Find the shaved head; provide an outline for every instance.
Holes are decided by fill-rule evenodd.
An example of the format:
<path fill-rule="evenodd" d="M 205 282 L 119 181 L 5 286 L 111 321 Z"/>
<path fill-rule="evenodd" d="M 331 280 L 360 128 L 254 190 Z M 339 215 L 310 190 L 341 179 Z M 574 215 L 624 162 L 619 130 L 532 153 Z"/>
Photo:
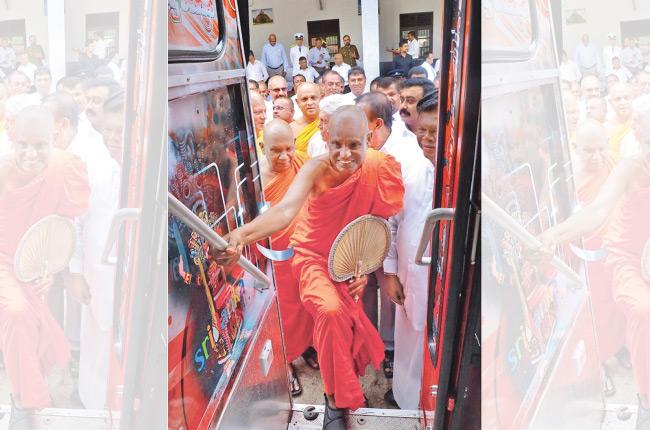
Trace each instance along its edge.
<path fill-rule="evenodd" d="M 365 160 L 368 144 L 368 122 L 365 112 L 359 106 L 342 106 L 335 111 L 330 118 L 328 148 L 330 165 L 338 172 L 346 175 L 350 175 L 360 168 Z"/>
<path fill-rule="evenodd" d="M 612 86 L 609 93 L 609 100 L 612 107 L 619 119 L 624 120 L 630 119 L 632 114 L 632 104 L 633 96 L 632 87 L 628 84 L 619 82 Z"/>
<path fill-rule="evenodd" d="M 342 106 L 335 111 L 331 116 L 329 125 L 330 129 L 330 134 L 333 138 L 340 135 L 340 131 L 351 125 L 356 129 L 356 135 L 363 138 L 364 142 L 366 140 L 368 132 L 368 121 L 364 110 L 357 106 Z"/>
<path fill-rule="evenodd" d="M 605 127 L 599 122 L 593 119 L 586 119 L 578 124 L 576 131 L 576 155 L 581 166 L 585 171 L 596 172 L 604 168 L 606 160 L 608 144 Z"/>
<path fill-rule="evenodd" d="M 305 118 L 311 121 L 315 120 L 319 114 L 319 103 L 321 99 L 321 94 L 319 85 L 312 83 L 303 83 L 298 89 L 296 95 L 296 101 Z"/>
<path fill-rule="evenodd" d="M 46 107 L 38 105 L 25 108 L 16 115 L 13 127 L 12 139 L 14 144 L 14 156 L 17 168 L 26 173 L 36 174 L 43 170 L 47 166 L 52 149 L 53 144 L 54 124 L 54 118 L 51 112 Z"/>
<path fill-rule="evenodd" d="M 277 173 L 281 173 L 290 168 L 295 152 L 295 141 L 291 127 L 283 119 L 274 119 L 265 125 L 264 130 L 264 135 L 263 152 L 271 170 Z"/>

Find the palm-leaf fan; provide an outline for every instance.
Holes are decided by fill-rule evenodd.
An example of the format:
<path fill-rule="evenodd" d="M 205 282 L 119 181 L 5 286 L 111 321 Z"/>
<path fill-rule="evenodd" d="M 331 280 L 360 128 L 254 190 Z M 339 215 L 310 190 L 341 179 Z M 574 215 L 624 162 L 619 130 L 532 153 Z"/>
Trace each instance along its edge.
<path fill-rule="evenodd" d="M 16 250 L 14 261 L 14 271 L 17 279 L 22 282 L 30 282 L 42 277 L 52 275 L 66 268 L 73 254 L 75 245 L 75 230 L 73 222 L 69 219 L 56 215 L 50 215 L 33 224 L 25 233 L 21 239 Z"/>
<path fill-rule="evenodd" d="M 387 255 L 391 238 L 390 226 L 385 219 L 371 215 L 364 215 L 352 221 L 339 233 L 332 246 L 328 260 L 328 269 L 330 277 L 337 282 L 342 282 L 352 278 L 371 273 L 380 267 Z"/>
<path fill-rule="evenodd" d="M 643 249 L 641 259 L 641 270 L 643 278 L 650 283 L 650 239 L 648 239 Z"/>

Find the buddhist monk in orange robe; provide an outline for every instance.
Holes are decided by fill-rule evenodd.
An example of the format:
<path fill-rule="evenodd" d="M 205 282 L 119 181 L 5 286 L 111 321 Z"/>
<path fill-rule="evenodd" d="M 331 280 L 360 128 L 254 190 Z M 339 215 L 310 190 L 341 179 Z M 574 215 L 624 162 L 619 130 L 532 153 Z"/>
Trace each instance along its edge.
<path fill-rule="evenodd" d="M 333 282 L 329 277 L 327 269 L 327 258 L 336 235 L 351 221 L 367 213 L 387 218 L 401 211 L 404 191 L 399 164 L 391 157 L 367 148 L 368 124 L 364 111 L 356 106 L 344 106 L 335 111 L 330 120 L 329 152 L 305 163 L 282 200 L 249 224 L 231 232 L 227 249 L 214 255 L 215 259 L 223 264 L 233 263 L 238 258 L 244 245 L 268 236 L 286 227 L 299 215 L 291 242 L 295 250 L 292 265 L 294 273 L 299 279 L 301 300 L 314 319 L 314 342 L 317 349 L 326 397 L 326 411 L 325 424 L 332 422 L 331 428 L 345 428 L 343 410 L 360 408 L 365 402 L 358 376 L 363 374 L 368 363 L 378 367 L 384 356 L 384 346 L 376 330 L 363 312 L 363 306 L 353 298 L 360 296 L 367 280 L 365 275 L 348 283 Z"/>
<path fill-rule="evenodd" d="M 49 287 L 47 280 L 25 283 L 19 282 L 14 273 L 14 258 L 19 242 L 27 230 L 40 219 L 53 214 L 71 218 L 82 214 L 88 206 L 90 192 L 85 165 L 76 157 L 52 147 L 53 141 L 54 120 L 48 110 L 40 106 L 26 108 L 17 115 L 11 135 L 13 146 L 13 155 L 0 161 L 0 256 L 0 343 L 13 400 L 12 420 L 32 420 L 33 410 L 51 406 L 51 400 L 43 372 L 53 365 L 65 366 L 70 356 L 68 341 L 59 325 L 52 316 L 44 298 Z"/>
<path fill-rule="evenodd" d="M 284 120 L 276 119 L 270 122 L 264 127 L 265 143 L 263 152 L 264 156 L 261 162 L 261 170 L 265 197 L 272 207 L 278 204 L 286 193 L 298 172 L 308 158 L 304 153 L 296 152 L 293 134 L 290 126 Z M 290 261 L 273 261 L 275 279 L 278 293 L 287 362 L 290 363 L 299 357 L 306 349 L 312 345 L 313 319 L 305 309 L 300 299 L 297 278 L 293 276 Z M 274 250 L 284 250 L 289 248 L 289 240 L 294 230 L 295 222 L 292 222 L 289 226 L 271 236 L 271 245 Z M 301 389 L 299 384 L 291 389 L 298 393 Z"/>
<path fill-rule="evenodd" d="M 588 119 L 579 123 L 576 134 L 576 146 L 574 164 L 574 172 L 579 203 L 584 206 L 593 202 L 607 179 L 614 166 L 614 162 L 608 154 L 608 143 L 604 127 L 598 121 Z M 612 294 L 612 275 L 604 260 L 588 262 L 587 266 L 592 303 L 601 363 L 615 355 L 624 345 L 625 320 L 620 310 L 615 306 Z M 599 250 L 604 248 L 603 240 L 607 227 L 607 222 L 600 227 L 583 238 L 583 246 L 589 250 Z M 606 394 L 612 395 L 614 390 L 612 381 L 608 374 Z"/>
<path fill-rule="evenodd" d="M 650 253 L 650 224 L 647 220 L 650 212 L 650 96 L 641 96 L 632 105 L 634 135 L 642 150 L 640 155 L 623 159 L 614 168 L 592 203 L 586 206 L 566 220 L 543 233 L 540 238 L 547 252 L 556 244 L 566 242 L 593 232 L 608 221 L 604 242 L 609 252 L 606 262 L 612 273 L 612 290 L 615 303 L 621 309 L 626 321 L 626 340 L 639 397 L 639 406 L 637 414 L 637 429 L 650 429 L 650 264 L 647 257 Z"/>

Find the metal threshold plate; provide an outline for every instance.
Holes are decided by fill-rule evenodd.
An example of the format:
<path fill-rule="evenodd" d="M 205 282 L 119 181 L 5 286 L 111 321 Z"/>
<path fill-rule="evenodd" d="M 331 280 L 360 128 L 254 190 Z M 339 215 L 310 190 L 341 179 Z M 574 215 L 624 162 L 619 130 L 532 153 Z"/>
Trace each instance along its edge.
<path fill-rule="evenodd" d="M 420 418 L 422 417 L 421 411 L 413 410 L 386 409 L 361 408 L 355 411 L 349 416 L 348 420 L 349 430 L 421 430 Z M 320 405 L 294 404 L 289 430 L 321 430 L 323 421 L 324 406 Z M 312 421 L 307 420 L 303 414 L 303 410 L 310 406 L 314 406 L 315 410 L 318 414 L 318 418 Z"/>
<path fill-rule="evenodd" d="M 109 419 L 107 411 L 101 410 L 71 409 L 51 408 L 47 408 L 39 411 L 35 414 L 35 423 L 34 430 L 48 429 L 55 430 L 103 430 L 108 429 L 108 423 Z M 11 409 L 11 405 L 0 405 L 0 430 L 8 430 L 9 424 Z"/>

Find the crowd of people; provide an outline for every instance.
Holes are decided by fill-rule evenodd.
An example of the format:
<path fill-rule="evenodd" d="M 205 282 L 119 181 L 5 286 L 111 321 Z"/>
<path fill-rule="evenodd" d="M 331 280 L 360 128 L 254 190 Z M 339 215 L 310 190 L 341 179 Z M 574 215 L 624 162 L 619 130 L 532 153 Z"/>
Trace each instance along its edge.
<path fill-rule="evenodd" d="M 224 253 L 217 253 L 214 258 L 227 264 L 242 245 L 272 234 L 273 249 L 294 248 L 295 254 L 290 261 L 276 263 L 275 269 L 288 363 L 303 355 L 310 366 L 320 370 L 326 396 L 326 422 L 330 428 L 343 428 L 343 410 L 361 408 L 366 402 L 358 377 L 369 363 L 382 368 L 386 378 L 392 378 L 392 388 L 383 396 L 387 402 L 404 409 L 418 409 L 422 362 L 428 268 L 415 265 L 416 246 L 425 217 L 432 205 L 437 139 L 438 97 L 437 80 L 423 67 L 412 67 L 405 76 L 380 76 L 368 83 L 364 69 L 359 67 L 356 47 L 335 55 L 335 67 L 318 71 L 319 46 L 307 60 L 302 51 L 302 35 L 298 33 L 290 55 L 298 67 L 293 73 L 291 91 L 278 63 L 256 65 L 259 75 L 249 75 L 249 91 L 266 198 L 271 202 L 271 209 L 248 225 L 229 234 L 231 247 Z M 355 218 L 368 213 L 388 218 L 392 233 L 390 249 L 381 269 L 346 284 L 332 281 L 327 273 L 327 253 L 340 229 Z M 290 365 L 292 395 L 300 395 L 302 388 L 295 366 Z M 351 298 L 361 296 L 359 304 Z"/>
<path fill-rule="evenodd" d="M 13 47 L 6 38 L 0 42 L 0 178 L 0 229 L 3 239 L 0 244 L 0 349 L 11 393 L 12 407 L 10 429 L 32 429 L 35 410 L 58 405 L 78 405 L 91 409 L 104 409 L 108 383 L 112 317 L 114 268 L 101 262 L 103 248 L 114 214 L 118 207 L 123 146 L 122 136 L 125 97 L 123 87 L 121 68 L 115 69 L 117 56 L 99 50 L 96 36 L 93 41 L 92 67 L 83 67 L 84 73 L 65 76 L 53 83 L 45 51 L 32 35 L 29 46 Z M 77 242 L 68 268 L 58 274 L 41 278 L 32 285 L 19 282 L 14 273 L 13 259 L 22 236 L 34 223 L 49 215 L 59 215 L 74 220 Z M 49 387 L 51 370 L 57 370 L 56 387 Z"/>
<path fill-rule="evenodd" d="M 555 246 L 582 237 L 586 248 L 602 255 L 587 264 L 594 316 L 599 344 L 599 356 L 605 375 L 604 394 L 611 397 L 616 391 L 609 367 L 615 356 L 623 367 L 632 369 L 639 396 L 637 429 L 650 429 L 650 351 L 647 346 L 650 335 L 650 268 L 641 257 L 650 250 L 648 224 L 645 220 L 650 206 L 650 71 L 648 57 L 643 55 L 636 40 L 625 38 L 623 47 L 617 46 L 615 34 L 608 34 L 608 44 L 601 52 L 585 33 L 575 51 L 575 62 L 570 61 L 564 52 L 561 70 L 562 94 L 580 210 L 565 221 L 547 230 L 540 237 L 546 249 L 551 252 Z"/>

